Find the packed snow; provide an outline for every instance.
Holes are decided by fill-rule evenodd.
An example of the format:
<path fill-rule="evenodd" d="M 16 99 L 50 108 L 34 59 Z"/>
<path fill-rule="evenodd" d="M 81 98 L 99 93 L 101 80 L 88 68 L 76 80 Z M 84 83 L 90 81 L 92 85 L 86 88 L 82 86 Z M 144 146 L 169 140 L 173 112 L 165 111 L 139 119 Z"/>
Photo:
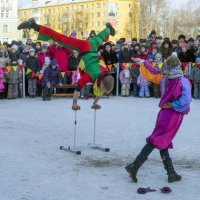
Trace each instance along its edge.
<path fill-rule="evenodd" d="M 112 151 L 106 152 L 86 148 L 87 144 L 92 142 L 93 134 L 94 111 L 90 108 L 93 100 L 80 100 L 81 109 L 77 114 L 77 145 L 81 145 L 82 155 L 77 155 L 58 149 L 62 145 L 66 146 L 73 145 L 74 119 L 74 111 L 71 110 L 72 99 L 52 99 L 52 101 L 44 102 L 39 98 L 35 99 L 0 100 L 0 145 L 1 149 L 0 154 L 0 200 L 104 200 L 108 199 L 121 200 L 131 200 L 135 199 L 148 200 L 172 199 L 177 200 L 199 200 L 200 174 L 200 100 L 193 100 L 191 107 L 191 112 L 185 117 L 182 125 L 174 141 L 174 150 L 169 150 L 176 170 L 182 177 L 182 181 L 169 184 L 167 181 L 167 176 L 160 158 L 159 151 L 155 150 L 150 156 L 146 163 L 140 168 L 138 175 L 138 184 L 131 182 L 124 168 L 128 163 L 132 162 L 145 143 L 145 139 L 152 131 L 155 124 L 157 113 L 159 111 L 158 104 L 159 100 L 152 98 L 148 99 L 113 97 L 99 101 L 102 107 L 97 113 L 96 141 L 105 147 L 109 147 Z M 158 191 L 149 193 L 143 195 L 137 194 L 138 187 L 150 187 Z M 165 186 L 169 186 L 173 191 L 168 194 L 162 194 L 159 189 Z"/>

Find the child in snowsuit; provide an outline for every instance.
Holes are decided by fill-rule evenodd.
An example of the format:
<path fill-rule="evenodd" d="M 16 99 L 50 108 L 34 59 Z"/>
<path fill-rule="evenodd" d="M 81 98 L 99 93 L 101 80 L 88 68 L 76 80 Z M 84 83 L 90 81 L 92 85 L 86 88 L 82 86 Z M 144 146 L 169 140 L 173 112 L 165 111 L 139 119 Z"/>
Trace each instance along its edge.
<path fill-rule="evenodd" d="M 8 85 L 8 91 L 7 98 L 10 99 L 14 99 L 18 98 L 18 95 L 19 83 L 22 76 L 22 72 L 19 67 L 18 64 L 17 60 L 12 60 L 11 62 L 11 66 L 7 66 L 5 69 L 5 77 L 7 81 Z"/>
<path fill-rule="evenodd" d="M 190 78 L 193 82 L 194 86 L 193 98 L 196 99 L 200 99 L 200 58 L 196 58 L 196 66 L 191 70 L 190 74 Z"/>
<path fill-rule="evenodd" d="M 26 77 L 28 81 L 28 93 L 30 98 L 34 98 L 36 97 L 37 85 L 37 77 L 39 73 L 40 67 L 39 59 L 38 58 L 35 54 L 35 50 L 34 49 L 30 49 L 29 51 L 29 55 L 26 60 L 25 63 L 26 73 Z"/>
<path fill-rule="evenodd" d="M 127 65 L 127 67 L 123 69 L 120 73 L 120 79 L 122 87 L 121 88 L 121 96 L 124 97 L 126 97 L 124 96 L 128 97 L 130 93 L 130 89 L 131 79 L 129 65 Z"/>
<path fill-rule="evenodd" d="M 63 35 L 49 28 L 37 24 L 33 18 L 27 21 L 23 22 L 18 26 L 18 30 L 25 29 L 30 29 L 32 28 L 39 33 L 38 39 L 45 41 L 51 39 L 63 46 L 67 47 L 73 50 L 77 50 L 79 54 L 80 59 L 79 66 L 80 71 L 82 71 L 81 77 L 78 82 L 77 86 L 74 92 L 72 110 L 79 110 L 80 106 L 77 103 L 78 98 L 80 95 L 80 90 L 89 82 L 94 82 L 94 90 L 96 97 L 92 107 L 96 109 L 100 109 L 100 107 L 97 103 L 100 97 L 105 93 L 109 93 L 112 91 L 114 84 L 114 79 L 108 71 L 103 60 L 99 58 L 97 51 L 102 42 L 108 40 L 109 35 L 115 36 L 115 30 L 110 23 L 106 23 L 106 28 L 98 34 L 89 40 L 81 40 Z"/>
<path fill-rule="evenodd" d="M 140 71 L 140 75 L 138 77 L 137 84 L 138 84 L 140 88 L 139 93 L 139 97 L 141 98 L 146 97 L 146 98 L 150 97 L 149 85 L 150 83 L 147 79 L 146 80 Z"/>
<path fill-rule="evenodd" d="M 160 154 L 166 171 L 168 175 L 168 182 L 173 182 L 181 180 L 181 176 L 176 173 L 173 166 L 168 150 L 169 149 L 173 148 L 172 141 L 179 129 L 183 119 L 184 115 L 188 113 L 190 109 L 191 95 L 191 85 L 189 80 L 183 76 L 183 72 L 180 65 L 180 62 L 177 57 L 172 56 L 167 59 L 166 63 L 169 71 L 165 77 L 155 68 L 147 61 L 137 59 L 137 61 L 141 66 L 141 71 L 145 77 L 150 81 L 161 85 L 161 93 L 162 97 L 159 106 L 161 109 L 158 114 L 156 124 L 154 130 L 150 136 L 146 138 L 147 144 L 143 148 L 140 153 L 133 162 L 126 167 L 127 172 L 128 172 L 131 179 L 135 182 L 137 182 L 137 178 L 136 176 L 139 169 L 142 165 L 147 159 L 150 154 L 155 148 L 160 150 Z"/>

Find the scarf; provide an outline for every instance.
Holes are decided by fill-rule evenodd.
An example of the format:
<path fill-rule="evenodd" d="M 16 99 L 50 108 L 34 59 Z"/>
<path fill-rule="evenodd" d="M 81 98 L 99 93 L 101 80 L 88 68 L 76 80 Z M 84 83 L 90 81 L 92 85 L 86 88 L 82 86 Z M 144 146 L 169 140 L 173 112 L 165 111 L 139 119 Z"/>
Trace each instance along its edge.
<path fill-rule="evenodd" d="M 174 79 L 180 77 L 184 76 L 183 75 L 183 72 L 180 66 L 173 66 L 175 67 L 171 67 L 168 72 L 168 78 L 170 79 Z"/>

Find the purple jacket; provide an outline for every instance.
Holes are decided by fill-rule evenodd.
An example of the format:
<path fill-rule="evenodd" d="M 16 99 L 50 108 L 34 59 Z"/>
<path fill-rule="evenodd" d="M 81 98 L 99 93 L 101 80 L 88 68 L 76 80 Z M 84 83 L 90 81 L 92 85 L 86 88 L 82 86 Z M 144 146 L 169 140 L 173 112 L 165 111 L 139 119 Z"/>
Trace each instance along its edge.
<path fill-rule="evenodd" d="M 51 86 L 54 86 L 60 83 L 62 83 L 62 79 L 60 71 L 58 67 L 57 66 L 55 70 L 51 68 L 53 67 L 50 66 L 46 68 L 43 75 L 42 82 L 42 86 L 43 86 L 48 82 L 50 82 Z"/>
<path fill-rule="evenodd" d="M 148 86 L 149 85 L 149 81 L 146 79 L 144 77 L 141 72 L 140 75 L 139 75 L 137 80 L 137 84 L 141 86 Z"/>
<path fill-rule="evenodd" d="M 126 77 L 125 70 L 122 70 L 120 73 L 120 80 L 122 84 L 131 84 L 132 80 L 130 74 L 130 70 L 129 73 L 129 77 Z"/>

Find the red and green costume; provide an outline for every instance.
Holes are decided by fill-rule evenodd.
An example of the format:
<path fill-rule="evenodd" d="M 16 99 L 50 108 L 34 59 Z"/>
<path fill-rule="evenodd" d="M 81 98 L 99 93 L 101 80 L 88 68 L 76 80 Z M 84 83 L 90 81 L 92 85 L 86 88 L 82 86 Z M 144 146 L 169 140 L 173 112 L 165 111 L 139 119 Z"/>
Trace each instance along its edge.
<path fill-rule="evenodd" d="M 78 51 L 80 55 L 80 59 L 79 68 L 81 72 L 81 79 L 79 79 L 78 84 L 78 88 L 80 89 L 85 86 L 88 82 L 95 82 L 102 73 L 108 70 L 102 58 L 97 55 L 98 48 L 104 41 L 108 41 L 108 40 L 110 33 L 110 29 L 106 28 L 98 34 L 89 40 L 82 40 L 66 36 L 44 26 L 40 26 L 38 40 L 49 41 L 47 40 L 52 40 L 65 47 Z"/>

